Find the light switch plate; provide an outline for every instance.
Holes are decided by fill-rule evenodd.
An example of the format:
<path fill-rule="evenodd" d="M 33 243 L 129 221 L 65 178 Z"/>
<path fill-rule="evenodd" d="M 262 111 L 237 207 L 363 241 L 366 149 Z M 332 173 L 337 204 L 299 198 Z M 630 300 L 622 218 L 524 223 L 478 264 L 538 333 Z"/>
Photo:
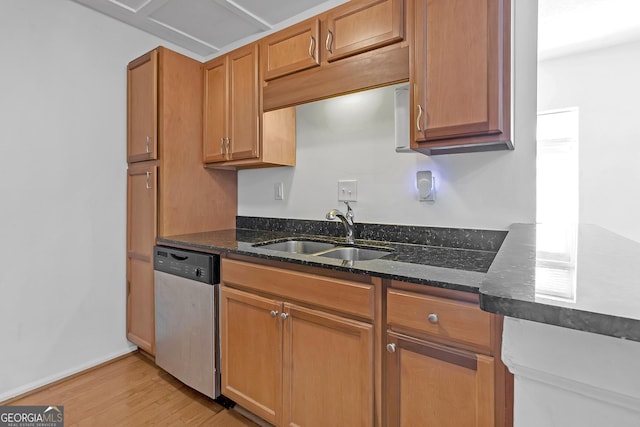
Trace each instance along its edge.
<path fill-rule="evenodd" d="M 338 201 L 357 201 L 357 180 L 338 180 Z"/>

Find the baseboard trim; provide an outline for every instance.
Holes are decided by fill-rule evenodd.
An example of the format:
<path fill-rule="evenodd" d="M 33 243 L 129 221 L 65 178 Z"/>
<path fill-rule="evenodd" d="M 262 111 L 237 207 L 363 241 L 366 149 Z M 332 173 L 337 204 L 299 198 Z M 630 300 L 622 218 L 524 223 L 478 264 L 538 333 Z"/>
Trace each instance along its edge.
<path fill-rule="evenodd" d="M 4 393 L 0 394 L 0 405 L 6 405 L 50 387 L 67 381 L 71 379 L 93 370 L 112 363 L 129 356 L 139 350 L 136 346 L 131 345 L 126 348 L 97 359 L 93 360 L 71 369 L 66 370 L 42 379 L 8 391 Z"/>

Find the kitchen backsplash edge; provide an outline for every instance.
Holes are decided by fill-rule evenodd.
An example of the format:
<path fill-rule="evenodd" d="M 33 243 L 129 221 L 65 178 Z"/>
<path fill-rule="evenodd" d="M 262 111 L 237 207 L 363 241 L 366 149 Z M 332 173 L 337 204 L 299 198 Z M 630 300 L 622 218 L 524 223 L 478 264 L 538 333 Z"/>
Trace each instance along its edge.
<path fill-rule="evenodd" d="M 465 249 L 489 251 L 497 252 L 507 235 L 508 231 L 496 230 L 484 230 L 418 226 L 363 223 L 356 223 L 355 228 L 356 239 L 360 239 L 422 245 Z M 280 218 L 236 216 L 236 228 L 241 229 L 261 230 L 340 237 L 344 236 L 344 229 L 341 223 L 337 221 L 323 221 Z"/>

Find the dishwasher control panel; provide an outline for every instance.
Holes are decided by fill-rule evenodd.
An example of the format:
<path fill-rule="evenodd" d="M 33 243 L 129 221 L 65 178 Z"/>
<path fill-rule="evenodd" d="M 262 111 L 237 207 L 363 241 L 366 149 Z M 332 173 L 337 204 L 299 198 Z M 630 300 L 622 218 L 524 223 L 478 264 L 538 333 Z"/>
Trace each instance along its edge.
<path fill-rule="evenodd" d="M 219 271 L 220 259 L 218 255 L 208 254 L 167 247 L 158 246 L 154 246 L 154 270 L 160 271 L 181 277 L 209 284 L 217 284 L 220 280 L 220 275 Z"/>

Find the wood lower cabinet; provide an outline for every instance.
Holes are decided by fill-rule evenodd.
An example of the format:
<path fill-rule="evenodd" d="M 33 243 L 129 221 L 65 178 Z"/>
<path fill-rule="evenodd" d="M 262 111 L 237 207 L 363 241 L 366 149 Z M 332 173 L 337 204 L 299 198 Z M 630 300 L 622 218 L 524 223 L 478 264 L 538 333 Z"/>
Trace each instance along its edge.
<path fill-rule="evenodd" d="M 221 327 L 222 393 L 265 420 L 278 426 L 282 417 L 282 339 L 283 323 L 280 314 L 282 307 L 282 302 L 225 287 L 221 291 Z"/>
<path fill-rule="evenodd" d="M 146 163 L 137 163 L 129 167 L 127 174 L 127 323 L 127 339 L 135 343 L 142 349 L 151 354 L 155 352 L 154 292 L 153 269 L 153 246 L 155 242 L 157 225 L 157 165 Z"/>
<path fill-rule="evenodd" d="M 387 347 L 387 427 L 416 427 L 423 426 L 456 427 L 464 426 L 487 427 L 494 427 L 494 361 L 492 357 L 443 346 L 394 334 L 387 334 Z"/>
<path fill-rule="evenodd" d="M 222 229 L 234 228 L 237 209 L 237 177 L 235 171 L 216 171 L 204 169 L 201 160 L 202 96 L 201 63 L 161 47 L 129 63 L 128 98 L 128 153 L 129 166 L 127 177 L 127 338 L 149 354 L 154 354 L 155 348 L 154 314 L 153 247 L 156 237 Z M 137 151 L 146 151 L 146 137 L 141 140 L 135 135 L 156 134 L 149 146 L 151 153 L 131 156 L 131 147 L 137 147 Z M 154 112 L 152 120 L 139 111 Z M 156 160 L 146 160 L 149 156 Z"/>
<path fill-rule="evenodd" d="M 286 303 L 282 311 L 288 316 L 284 320 L 283 388 L 284 408 L 284 426 L 353 426 L 368 427 L 373 426 L 374 401 L 373 370 L 374 366 L 373 353 L 373 325 Z"/>
<path fill-rule="evenodd" d="M 250 411 L 276 426 L 354 426 L 369 427 L 377 425 L 374 421 L 374 326 L 363 318 L 357 319 L 341 311 L 372 314 L 372 300 L 366 297 L 372 286 L 347 281 L 231 260 L 223 259 L 222 272 L 221 346 L 222 350 L 222 393 Z M 335 291 L 344 285 L 350 304 L 339 303 L 331 310 L 331 301 L 336 300 Z M 264 286 L 260 296 L 252 289 L 260 284 Z M 316 291 L 304 292 L 305 282 Z M 290 294 L 295 301 L 285 296 Z"/>
<path fill-rule="evenodd" d="M 512 148 L 510 129 L 510 18 L 510 0 L 410 0 L 409 5 L 409 28 L 411 69 L 410 83 L 413 89 L 410 93 L 411 117 L 411 148 L 429 154 L 443 154 L 459 152 L 482 151 Z"/>
<path fill-rule="evenodd" d="M 500 358 L 502 322 L 500 317 L 481 311 L 478 305 L 477 295 L 426 287 L 418 287 L 393 281 L 387 290 L 386 375 L 385 401 L 387 427 L 450 426 L 503 427 L 512 425 L 512 378 Z"/>

